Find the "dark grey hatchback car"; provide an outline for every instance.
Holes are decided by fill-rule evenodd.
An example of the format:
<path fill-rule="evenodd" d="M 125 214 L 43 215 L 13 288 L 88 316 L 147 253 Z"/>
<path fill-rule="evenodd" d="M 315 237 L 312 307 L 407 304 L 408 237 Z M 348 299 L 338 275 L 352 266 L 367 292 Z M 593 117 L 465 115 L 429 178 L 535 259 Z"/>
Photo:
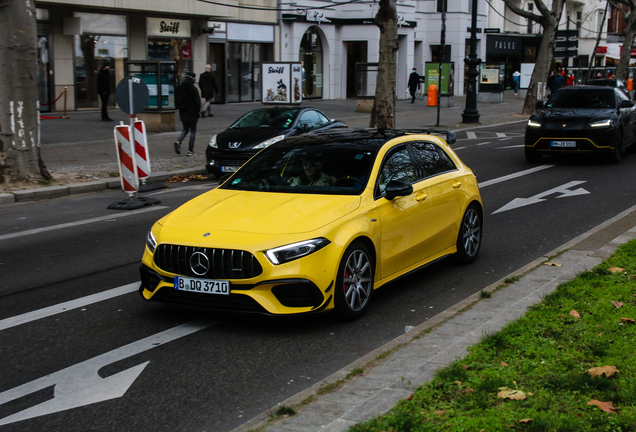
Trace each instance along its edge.
<path fill-rule="evenodd" d="M 330 118 L 318 109 L 310 107 L 284 107 L 276 106 L 252 110 L 238 119 L 227 130 L 212 136 L 206 151 L 206 170 L 218 178 L 225 174 L 234 172 L 259 151 L 283 139 L 312 131 L 325 130 L 335 128 L 347 128 L 346 123 Z"/>

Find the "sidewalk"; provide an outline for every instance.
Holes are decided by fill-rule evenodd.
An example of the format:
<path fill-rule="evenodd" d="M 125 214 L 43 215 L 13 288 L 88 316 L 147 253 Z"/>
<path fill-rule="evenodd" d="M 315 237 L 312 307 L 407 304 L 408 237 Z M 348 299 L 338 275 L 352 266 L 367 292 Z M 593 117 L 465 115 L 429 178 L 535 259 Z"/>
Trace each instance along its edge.
<path fill-rule="evenodd" d="M 478 292 L 417 327 L 409 330 L 404 334 L 344 368 L 235 429 L 231 432 L 246 432 L 252 430 L 271 432 L 344 432 L 357 423 L 363 422 L 390 411 L 398 401 L 411 395 L 420 384 L 432 380 L 436 371 L 469 354 L 466 348 L 479 342 L 484 334 L 496 333 L 508 323 L 523 316 L 529 307 L 541 301 L 542 297 L 555 290 L 558 285 L 599 264 L 613 253 L 618 246 L 636 238 L 636 210 L 635 206 L 556 249 L 486 288 L 493 296 L 482 300 Z M 278 406 L 294 407 L 300 413 L 275 421 L 269 421 Z M 320 389 L 339 380 L 346 382 L 332 391 L 318 397 Z M 521 277 L 517 282 L 500 289 L 506 279 L 516 276 Z M 562 267 L 542 265 L 548 258 L 563 253 L 552 260 Z M 347 375 L 361 367 L 364 373 L 348 380 Z M 311 397 L 311 403 L 301 403 Z"/>
<path fill-rule="evenodd" d="M 52 174 L 82 175 L 96 180 L 76 184 L 42 187 L 0 194 L 0 204 L 5 204 L 120 188 L 113 130 L 116 124 L 129 122 L 128 115 L 117 109 L 110 109 L 109 114 L 115 122 L 101 122 L 100 110 L 82 110 L 68 113 L 68 119 L 45 119 L 41 121 L 41 157 L 48 169 Z M 153 172 L 147 182 L 162 182 L 174 175 L 207 174 L 205 167 L 205 150 L 211 135 L 222 131 L 247 111 L 264 106 L 260 102 L 213 105 L 214 117 L 199 119 L 194 157 L 174 154 L 173 144 L 181 130 L 165 133 L 150 133 L 148 137 L 150 161 Z M 448 130 L 473 129 L 487 125 L 525 121 L 529 116 L 521 115 L 524 99 L 516 96 L 509 90 L 504 97 L 504 104 L 478 104 L 477 108 L 480 115 L 480 124 L 462 124 L 462 114 L 465 109 L 466 100 L 465 96 L 455 96 L 453 107 L 439 109 L 439 126 L 437 126 L 438 108 L 426 106 L 426 100 L 419 99 L 411 105 L 410 100 L 397 100 L 396 105 L 396 128 L 413 129 L 435 128 Z M 350 128 L 364 128 L 369 126 L 370 113 L 356 112 L 356 99 L 339 100 L 311 100 L 303 102 L 303 106 L 314 106 L 334 118 L 344 121 Z M 54 117 L 61 115 L 56 113 L 43 113 L 47 116 Z"/>

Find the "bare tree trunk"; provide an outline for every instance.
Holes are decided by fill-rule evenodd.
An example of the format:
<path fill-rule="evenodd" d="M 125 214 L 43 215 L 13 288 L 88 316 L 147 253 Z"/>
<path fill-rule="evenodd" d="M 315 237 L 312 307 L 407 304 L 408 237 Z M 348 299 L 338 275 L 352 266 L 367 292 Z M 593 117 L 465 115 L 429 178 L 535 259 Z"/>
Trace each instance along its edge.
<path fill-rule="evenodd" d="M 535 66 L 530 82 L 522 111 L 522 114 L 533 114 L 536 110 L 536 102 L 544 98 L 548 91 L 547 86 L 547 81 L 556 43 L 556 32 L 558 21 L 556 25 L 548 25 L 544 26 L 544 31 L 536 61 Z"/>
<path fill-rule="evenodd" d="M 395 129 L 396 68 L 396 53 L 398 48 L 397 27 L 397 16 L 395 0 L 380 0 L 380 8 L 375 17 L 375 24 L 380 28 L 380 37 L 379 62 L 375 96 L 369 127 L 375 127 L 381 129 Z"/>
<path fill-rule="evenodd" d="M 0 182 L 9 182 L 20 179 L 39 178 L 51 178 L 40 158 L 40 140 L 38 100 L 37 55 L 37 41 L 35 5 L 33 0 L 0 0 L 0 78 L 0 141 Z"/>
<path fill-rule="evenodd" d="M 634 35 L 636 34 L 636 11 L 634 11 L 629 13 L 627 24 L 623 34 L 625 38 L 624 40 L 623 47 L 617 67 L 616 72 L 616 78 L 626 81 L 629 78 L 628 73 L 628 67 L 631 56 Z"/>
<path fill-rule="evenodd" d="M 602 36 L 602 32 L 603 26 L 606 21 L 607 14 L 609 7 L 609 0 L 606 4 L 602 21 L 603 25 L 601 25 L 601 29 L 598 33 L 594 48 L 588 64 L 588 68 L 586 77 L 586 81 L 590 79 L 593 66 L 594 66 L 595 55 L 597 51 Z"/>
<path fill-rule="evenodd" d="M 556 32 L 563 10 L 565 4 L 565 0 L 552 0 L 551 9 L 548 9 L 542 0 L 534 0 L 534 4 L 541 15 L 521 9 L 514 0 L 504 0 L 504 3 L 516 14 L 538 23 L 543 27 L 543 35 L 537 56 L 535 66 L 528 89 L 522 112 L 522 114 L 530 114 L 534 113 L 537 101 L 545 96 L 548 76 L 556 44 Z"/>

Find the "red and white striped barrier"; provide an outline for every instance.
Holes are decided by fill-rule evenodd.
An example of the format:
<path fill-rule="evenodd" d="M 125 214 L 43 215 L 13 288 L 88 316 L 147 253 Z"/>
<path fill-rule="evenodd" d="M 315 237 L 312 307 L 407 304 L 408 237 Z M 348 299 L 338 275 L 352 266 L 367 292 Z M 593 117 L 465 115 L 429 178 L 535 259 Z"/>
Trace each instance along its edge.
<path fill-rule="evenodd" d="M 130 138 L 130 126 L 121 124 L 121 125 L 115 126 L 114 133 L 118 159 L 122 190 L 128 193 L 135 193 L 139 188 L 139 179 L 133 149 Z"/>
<path fill-rule="evenodd" d="M 145 123 L 140 120 L 135 120 L 134 125 L 135 156 L 137 168 L 138 178 L 142 181 L 150 176 L 151 170 L 148 144 Z"/>

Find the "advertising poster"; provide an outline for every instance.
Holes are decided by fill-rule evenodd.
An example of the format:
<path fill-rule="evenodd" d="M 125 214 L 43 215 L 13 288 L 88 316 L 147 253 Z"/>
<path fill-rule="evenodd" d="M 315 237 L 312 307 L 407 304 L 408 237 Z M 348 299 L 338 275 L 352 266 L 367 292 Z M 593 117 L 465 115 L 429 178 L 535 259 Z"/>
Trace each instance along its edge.
<path fill-rule="evenodd" d="M 440 95 L 446 95 L 450 96 L 454 95 L 454 62 L 442 64 L 441 91 Z M 425 82 L 423 91 L 427 94 L 428 92 L 428 88 L 432 83 L 440 88 L 439 63 L 425 63 Z"/>
<path fill-rule="evenodd" d="M 291 86 L 292 90 L 291 97 L 291 103 L 297 104 L 302 102 L 302 95 L 303 69 L 301 63 L 291 63 Z"/>
<path fill-rule="evenodd" d="M 263 103 L 276 103 L 278 104 L 291 103 L 291 93 L 293 92 L 293 88 L 291 88 L 291 63 L 263 63 L 263 74 L 262 85 Z"/>

